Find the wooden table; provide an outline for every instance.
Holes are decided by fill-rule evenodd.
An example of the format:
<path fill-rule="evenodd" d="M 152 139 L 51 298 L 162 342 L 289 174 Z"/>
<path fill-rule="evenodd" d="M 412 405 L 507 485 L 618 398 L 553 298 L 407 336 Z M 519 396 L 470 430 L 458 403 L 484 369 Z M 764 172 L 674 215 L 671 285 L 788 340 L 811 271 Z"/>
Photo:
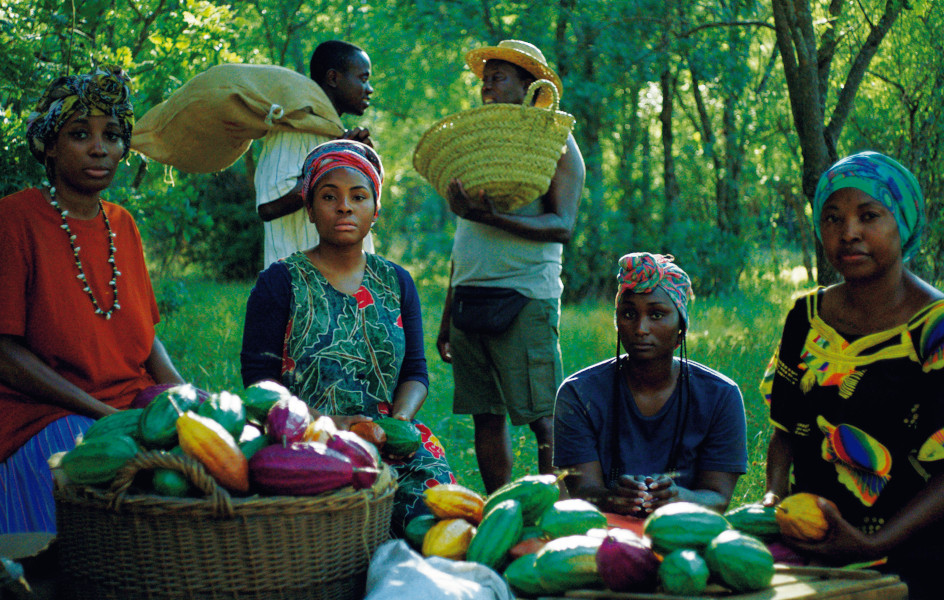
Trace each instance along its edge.
<path fill-rule="evenodd" d="M 852 600 L 908 600 L 907 586 L 894 575 L 887 575 L 871 570 L 849 570 L 830 568 L 778 566 L 771 587 L 763 590 L 741 594 L 733 594 L 727 589 L 711 584 L 703 595 L 695 597 L 684 597 L 688 600 L 716 600 L 722 598 L 729 600 L 796 600 L 807 599 Z M 683 597 L 663 594 L 647 593 L 621 593 L 597 590 L 576 590 L 559 597 L 542 597 L 538 600 L 560 600 L 577 598 L 599 600 L 675 600 Z"/>

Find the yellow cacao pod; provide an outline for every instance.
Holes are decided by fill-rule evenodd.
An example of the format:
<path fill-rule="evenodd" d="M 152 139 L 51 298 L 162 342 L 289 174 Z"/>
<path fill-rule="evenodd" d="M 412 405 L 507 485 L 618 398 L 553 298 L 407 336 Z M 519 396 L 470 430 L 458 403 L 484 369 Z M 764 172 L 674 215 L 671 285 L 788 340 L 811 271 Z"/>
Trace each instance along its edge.
<path fill-rule="evenodd" d="M 440 519 L 462 518 L 475 525 L 479 524 L 482 519 L 484 504 L 484 498 L 476 492 L 458 484 L 441 484 L 424 490 L 424 501 L 434 515 Z"/>
<path fill-rule="evenodd" d="M 475 533 L 475 527 L 465 519 L 459 518 L 440 520 L 428 530 L 423 539 L 422 550 L 423 556 L 438 556 L 455 560 L 464 560 L 470 543 Z"/>
<path fill-rule="evenodd" d="M 326 415 L 322 415 L 316 419 L 311 420 L 305 431 L 302 441 L 308 442 L 315 441 L 327 444 L 337 431 L 334 421 Z"/>
<path fill-rule="evenodd" d="M 202 463 L 206 470 L 222 487 L 235 492 L 247 492 L 249 488 L 248 469 L 248 461 L 231 434 L 221 425 L 212 419 L 198 415 L 192 411 L 188 411 L 177 417 L 176 428 L 180 445 L 185 453 Z"/>
<path fill-rule="evenodd" d="M 805 493 L 797 493 L 783 499 L 776 507 L 775 517 L 782 535 L 792 538 L 805 541 L 818 541 L 824 539 L 829 529 L 829 523 L 816 501 L 821 498 L 815 494 Z M 835 504 L 830 501 L 826 501 L 835 508 Z"/>

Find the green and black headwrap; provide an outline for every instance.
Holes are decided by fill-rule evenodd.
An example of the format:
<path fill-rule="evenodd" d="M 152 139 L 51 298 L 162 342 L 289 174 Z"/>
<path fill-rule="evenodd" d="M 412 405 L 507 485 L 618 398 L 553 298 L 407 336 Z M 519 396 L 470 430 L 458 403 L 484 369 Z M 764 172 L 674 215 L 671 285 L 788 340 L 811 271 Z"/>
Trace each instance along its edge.
<path fill-rule="evenodd" d="M 51 83 L 43 94 L 32 113 L 28 116 L 26 136 L 32 153 L 39 162 L 45 165 L 45 150 L 52 143 L 65 123 L 75 114 L 80 113 L 89 116 L 113 116 L 118 120 L 124 142 L 124 151 L 122 158 L 126 157 L 130 149 L 130 139 L 134 122 L 133 109 L 130 97 L 129 79 L 120 67 L 104 64 L 88 74 L 60 77 Z"/>

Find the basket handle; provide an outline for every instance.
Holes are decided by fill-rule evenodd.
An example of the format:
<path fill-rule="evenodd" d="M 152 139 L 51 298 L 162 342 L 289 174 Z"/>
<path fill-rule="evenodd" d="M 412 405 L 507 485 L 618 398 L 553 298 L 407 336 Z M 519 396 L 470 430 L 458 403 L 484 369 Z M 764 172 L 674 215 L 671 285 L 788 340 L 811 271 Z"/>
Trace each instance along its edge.
<path fill-rule="evenodd" d="M 230 494 L 220 486 L 198 461 L 189 456 L 172 454 L 165 451 L 154 451 L 140 452 L 121 467 L 115 477 L 109 491 L 110 496 L 109 508 L 117 512 L 138 471 L 150 469 L 170 469 L 180 472 L 198 489 L 206 496 L 214 515 L 218 517 L 233 517 L 234 511 Z"/>
<path fill-rule="evenodd" d="M 559 105 L 559 93 L 557 88 L 551 80 L 543 79 L 538 79 L 530 84 L 522 104 L 522 108 L 528 108 L 532 107 L 532 102 L 537 93 L 542 89 L 548 88 L 552 96 L 552 104 L 546 109 L 551 112 L 556 112 Z"/>

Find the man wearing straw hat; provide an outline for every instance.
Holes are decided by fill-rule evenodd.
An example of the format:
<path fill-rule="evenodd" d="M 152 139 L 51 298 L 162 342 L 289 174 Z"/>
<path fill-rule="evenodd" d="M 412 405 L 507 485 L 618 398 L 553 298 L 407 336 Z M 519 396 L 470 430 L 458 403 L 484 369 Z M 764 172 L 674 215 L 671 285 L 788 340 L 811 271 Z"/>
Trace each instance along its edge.
<path fill-rule="evenodd" d="M 528 424 L 538 443 L 538 465 L 540 473 L 552 473 L 554 398 L 563 376 L 558 331 L 560 315 L 562 252 L 573 232 L 585 173 L 583 159 L 574 139 L 570 134 L 547 193 L 513 213 L 499 213 L 485 193 L 469 196 L 458 179 L 451 182 L 447 195 L 451 210 L 459 217 L 454 240 L 450 281 L 437 340 L 438 351 L 445 362 L 452 364 L 455 383 L 453 412 L 473 415 L 476 456 L 486 492 L 491 492 L 511 480 L 513 459 L 506 413 L 514 426 Z M 528 86 L 537 79 L 550 80 L 562 96 L 562 83 L 537 46 L 520 40 L 506 40 L 496 45 L 468 51 L 464 59 L 474 74 L 482 80 L 482 102 L 523 104 Z M 547 106 L 553 101 L 546 89 L 535 97 L 535 106 Z"/>
<path fill-rule="evenodd" d="M 315 146 L 328 141 L 328 137 L 300 131 L 272 131 L 265 136 L 254 176 L 257 212 L 264 223 L 264 261 L 266 266 L 299 250 L 305 250 L 318 244 L 318 234 L 303 208 L 300 177 L 304 160 Z M 339 117 L 345 114 L 363 115 L 370 102 L 370 96 L 374 91 L 369 82 L 371 63 L 366 51 L 353 44 L 337 40 L 322 42 L 313 52 L 310 62 L 310 78 L 322 88 Z M 372 146 L 368 128 L 356 127 L 345 131 L 341 138 L 359 141 Z M 373 252 L 372 239 L 369 234 L 365 241 L 365 251 Z"/>

